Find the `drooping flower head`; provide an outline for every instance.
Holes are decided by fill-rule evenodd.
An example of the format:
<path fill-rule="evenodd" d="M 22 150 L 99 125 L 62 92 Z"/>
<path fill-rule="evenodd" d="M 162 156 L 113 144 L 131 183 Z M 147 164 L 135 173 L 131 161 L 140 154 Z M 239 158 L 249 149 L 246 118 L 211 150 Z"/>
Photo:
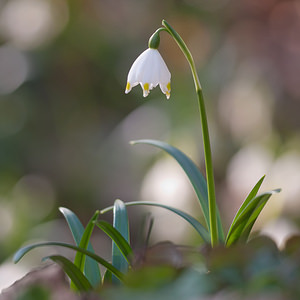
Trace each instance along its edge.
<path fill-rule="evenodd" d="M 144 97 L 148 96 L 149 92 L 155 87 L 159 84 L 162 92 L 166 95 L 168 100 L 170 96 L 171 86 L 170 81 L 171 79 L 171 75 L 162 57 L 157 49 L 159 41 L 155 43 L 151 42 L 153 39 L 154 34 L 150 39 L 149 44 L 149 48 L 142 53 L 134 62 L 129 71 L 127 79 L 127 83 L 125 93 L 129 93 L 134 86 L 140 84 L 143 90 L 143 95 Z"/>

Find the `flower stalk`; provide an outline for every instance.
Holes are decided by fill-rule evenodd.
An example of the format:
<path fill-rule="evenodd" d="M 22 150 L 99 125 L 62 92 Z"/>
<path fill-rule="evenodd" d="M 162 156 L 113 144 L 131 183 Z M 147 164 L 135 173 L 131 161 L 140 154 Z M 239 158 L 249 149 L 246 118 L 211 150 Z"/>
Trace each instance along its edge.
<path fill-rule="evenodd" d="M 164 20 L 161 22 L 165 29 L 172 37 L 176 42 L 188 61 L 192 74 L 198 99 L 198 103 L 199 107 L 202 130 L 204 150 L 207 183 L 208 193 L 209 217 L 209 223 L 211 239 L 212 248 L 218 244 L 217 214 L 216 199 L 212 159 L 210 142 L 209 133 L 204 100 L 201 85 L 198 76 L 193 58 L 188 48 L 183 40 L 179 34 Z"/>

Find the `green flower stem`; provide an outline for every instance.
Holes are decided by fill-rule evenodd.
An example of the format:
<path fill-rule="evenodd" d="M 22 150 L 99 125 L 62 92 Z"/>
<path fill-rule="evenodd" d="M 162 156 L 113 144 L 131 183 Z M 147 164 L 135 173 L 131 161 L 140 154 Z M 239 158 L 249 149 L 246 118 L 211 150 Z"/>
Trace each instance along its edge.
<path fill-rule="evenodd" d="M 172 36 L 185 56 L 190 66 L 194 81 L 196 91 L 198 98 L 198 103 L 200 112 L 200 116 L 202 128 L 204 151 L 206 170 L 206 174 L 208 193 L 209 215 L 211 242 L 212 247 L 218 244 L 218 237 L 216 205 L 215 189 L 214 180 L 212 159 L 208 127 L 204 100 L 201 86 L 196 70 L 195 64 L 192 56 L 188 48 L 183 40 L 177 32 L 163 19 L 162 24 L 167 32 Z"/>

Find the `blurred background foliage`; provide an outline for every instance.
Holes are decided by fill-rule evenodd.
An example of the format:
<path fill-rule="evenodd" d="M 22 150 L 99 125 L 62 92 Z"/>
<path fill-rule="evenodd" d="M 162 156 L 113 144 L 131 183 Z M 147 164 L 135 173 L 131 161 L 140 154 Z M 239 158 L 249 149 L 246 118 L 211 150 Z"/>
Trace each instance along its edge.
<path fill-rule="evenodd" d="M 200 123 L 192 79 L 186 60 L 169 36 L 162 32 L 160 51 L 172 74 L 172 97 L 168 102 L 157 88 L 144 100 L 140 87 L 136 87 L 129 95 L 124 95 L 127 73 L 133 61 L 147 46 L 148 39 L 164 18 L 182 35 L 194 56 L 206 99 L 213 153 L 218 199 L 226 229 L 248 191 L 263 174 L 268 175 L 262 190 L 280 187 L 284 190 L 271 200 L 257 227 L 273 237 L 280 246 L 288 235 L 298 231 L 299 218 L 300 172 L 300 75 L 300 3 L 296 0 L 172 0 L 165 1 L 110 0 L 0 0 L 0 261 L 4 261 L 23 243 L 31 239 L 70 239 L 65 224 L 60 221 L 57 208 L 64 205 L 77 213 L 85 224 L 94 211 L 109 205 L 117 198 L 127 201 L 143 200 L 158 201 L 175 206 L 200 217 L 194 193 L 184 174 L 172 159 L 146 146 L 131 146 L 127 143 L 132 139 L 145 138 L 161 139 L 183 150 L 204 170 Z M 189 227 L 175 216 L 153 209 L 154 220 L 153 240 L 167 240 L 197 244 Z M 139 210 L 130 209 L 133 244 L 138 242 L 143 213 Z M 95 242 L 99 249 L 107 248 L 99 237 Z"/>

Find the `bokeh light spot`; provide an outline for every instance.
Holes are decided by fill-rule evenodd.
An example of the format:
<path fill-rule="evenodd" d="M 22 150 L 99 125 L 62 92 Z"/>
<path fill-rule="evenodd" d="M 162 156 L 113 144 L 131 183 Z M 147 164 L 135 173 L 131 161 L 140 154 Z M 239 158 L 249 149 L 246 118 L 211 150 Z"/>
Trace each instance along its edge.
<path fill-rule="evenodd" d="M 3 8 L 0 15 L 0 32 L 3 36 L 22 49 L 32 49 L 41 45 L 49 40 L 64 28 L 68 19 L 68 10 L 65 1 L 32 0 L 9 0 Z"/>
<path fill-rule="evenodd" d="M 152 201 L 175 207 L 195 215 L 195 209 L 193 206 L 193 199 L 192 188 L 185 175 L 176 164 L 170 159 L 162 159 L 157 162 L 154 165 L 147 173 L 142 184 L 141 195 L 142 200 L 147 201 Z M 154 217 L 156 226 L 155 225 L 152 232 L 155 239 L 161 240 L 164 239 L 169 239 L 173 241 L 182 241 L 184 238 L 187 230 L 191 229 L 188 224 L 183 221 L 177 216 L 167 211 L 150 207 L 146 210 L 150 210 Z M 174 226 L 174 221 L 176 225 L 180 223 L 180 226 Z"/>
<path fill-rule="evenodd" d="M 28 75 L 29 71 L 29 65 L 25 56 L 19 51 L 10 45 L 6 45 L 0 47 L 0 94 L 7 94 L 11 93 L 17 89 L 26 79 Z"/>

